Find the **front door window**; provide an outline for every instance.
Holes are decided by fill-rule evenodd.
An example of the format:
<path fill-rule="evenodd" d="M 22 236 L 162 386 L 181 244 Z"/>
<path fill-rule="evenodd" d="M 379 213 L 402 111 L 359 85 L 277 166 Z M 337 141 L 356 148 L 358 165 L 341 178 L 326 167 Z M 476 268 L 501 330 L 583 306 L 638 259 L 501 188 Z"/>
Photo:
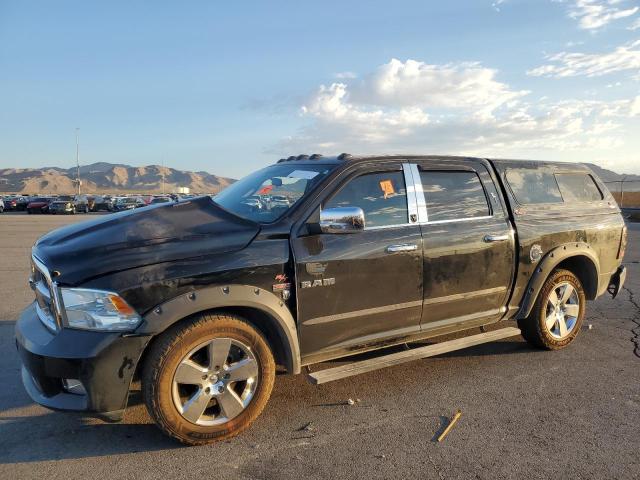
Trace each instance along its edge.
<path fill-rule="evenodd" d="M 379 172 L 361 175 L 352 180 L 341 189 L 326 203 L 324 208 L 345 207 L 360 207 L 365 212 L 365 228 L 384 227 L 407 224 L 408 220 L 407 198 L 405 182 L 402 172 Z"/>

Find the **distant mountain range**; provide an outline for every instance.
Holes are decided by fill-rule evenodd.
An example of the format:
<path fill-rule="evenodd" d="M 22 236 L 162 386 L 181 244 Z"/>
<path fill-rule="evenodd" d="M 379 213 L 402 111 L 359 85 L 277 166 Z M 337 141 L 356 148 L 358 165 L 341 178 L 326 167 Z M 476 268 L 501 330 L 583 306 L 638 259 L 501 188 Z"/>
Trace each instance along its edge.
<path fill-rule="evenodd" d="M 115 193 L 119 192 L 142 193 L 161 193 L 163 188 L 163 174 L 165 193 L 178 192 L 180 187 L 187 187 L 192 193 L 216 193 L 236 180 L 218 176 L 204 172 L 192 172 L 154 165 L 135 167 L 129 165 L 101 162 L 80 167 L 81 191 L 85 193 Z M 46 167 L 38 169 L 22 169 L 16 168 L 0 169 L 0 192 L 8 193 L 45 194 L 53 193 L 68 194 L 78 191 L 75 181 L 77 174 L 76 168 L 65 169 L 56 167 Z"/>
<path fill-rule="evenodd" d="M 605 182 L 611 182 L 620 181 L 624 179 L 625 183 L 628 182 L 640 182 L 640 175 L 632 174 L 619 174 L 610 170 L 603 168 L 591 163 L 585 163 L 585 165 L 589 166 L 600 179 Z M 640 188 L 640 184 L 636 189 L 639 190 Z"/>
<path fill-rule="evenodd" d="M 164 190 L 168 193 L 178 191 L 180 187 L 187 187 L 192 193 L 216 193 L 235 181 L 234 179 L 222 177 L 204 172 L 192 172 L 154 165 L 135 167 L 129 165 L 101 162 L 79 167 L 82 184 L 81 191 L 87 193 L 162 193 L 162 177 L 164 173 Z M 75 184 L 76 168 L 63 169 L 56 167 L 46 167 L 38 169 L 0 169 L 0 193 L 50 194 L 70 194 L 78 190 Z M 625 190 L 640 191 L 640 175 L 624 175 L 605 169 L 594 164 L 587 164 L 604 182 L 620 181 L 625 177 Z M 611 191 L 619 189 L 619 184 L 609 184 Z"/>

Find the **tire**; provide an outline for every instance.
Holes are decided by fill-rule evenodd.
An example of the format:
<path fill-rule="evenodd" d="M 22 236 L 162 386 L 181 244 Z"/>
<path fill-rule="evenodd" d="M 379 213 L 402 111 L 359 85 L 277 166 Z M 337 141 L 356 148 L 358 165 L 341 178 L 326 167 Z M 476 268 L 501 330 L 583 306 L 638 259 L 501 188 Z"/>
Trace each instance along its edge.
<path fill-rule="evenodd" d="M 29 214 L 33 214 L 32 210 L 31 209 L 27 209 L 27 213 Z"/>
<path fill-rule="evenodd" d="M 142 393 L 149 414 L 164 433 L 187 445 L 201 445 L 230 438 L 247 429 L 261 413 L 269 399 L 275 379 L 275 363 L 270 348 L 261 334 L 243 319 L 235 315 L 215 314 L 201 314 L 186 322 L 173 327 L 161 336 L 152 346 L 144 366 L 142 378 Z M 239 377 L 247 376 L 246 380 L 234 381 L 231 375 Z M 210 351 L 218 352 L 212 355 Z"/>
<path fill-rule="evenodd" d="M 586 309 L 586 298 L 581 282 L 572 272 L 562 269 L 557 269 L 552 272 L 543 285 L 535 304 L 529 316 L 525 319 L 519 319 L 518 324 L 524 338 L 531 344 L 539 348 L 550 350 L 556 350 L 566 347 L 575 339 L 579 332 L 583 323 Z M 568 292 L 566 286 L 570 287 Z"/>

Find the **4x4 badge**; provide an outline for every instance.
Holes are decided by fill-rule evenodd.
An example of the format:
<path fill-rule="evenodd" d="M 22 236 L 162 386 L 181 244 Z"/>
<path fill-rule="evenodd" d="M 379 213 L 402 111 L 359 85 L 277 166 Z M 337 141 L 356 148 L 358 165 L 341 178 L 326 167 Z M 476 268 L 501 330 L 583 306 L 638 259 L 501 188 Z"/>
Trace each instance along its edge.
<path fill-rule="evenodd" d="M 335 278 L 326 278 L 322 279 L 318 279 L 311 281 L 303 281 L 299 284 L 301 289 L 308 288 L 324 286 L 328 286 L 335 285 Z"/>

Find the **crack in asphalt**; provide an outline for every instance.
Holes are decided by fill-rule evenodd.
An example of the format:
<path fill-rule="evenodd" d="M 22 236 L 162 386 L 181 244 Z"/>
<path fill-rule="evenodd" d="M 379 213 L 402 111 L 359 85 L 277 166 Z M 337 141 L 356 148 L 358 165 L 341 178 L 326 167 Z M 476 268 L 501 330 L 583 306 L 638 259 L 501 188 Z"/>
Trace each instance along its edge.
<path fill-rule="evenodd" d="M 634 345 L 634 355 L 640 358 L 640 305 L 636 299 L 633 292 L 627 287 L 623 285 L 623 289 L 628 292 L 629 296 L 629 300 L 635 307 L 637 311 L 635 316 L 631 320 L 636 326 L 631 329 L 633 336 L 631 340 Z"/>

